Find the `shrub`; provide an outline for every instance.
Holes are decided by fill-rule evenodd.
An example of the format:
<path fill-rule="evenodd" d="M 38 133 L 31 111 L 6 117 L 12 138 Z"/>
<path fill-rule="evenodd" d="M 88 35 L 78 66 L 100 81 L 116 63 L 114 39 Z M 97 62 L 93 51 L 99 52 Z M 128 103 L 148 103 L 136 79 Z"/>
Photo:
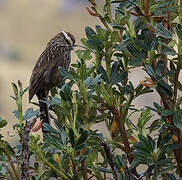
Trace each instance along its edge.
<path fill-rule="evenodd" d="M 3 163 L 9 161 L 12 169 L 1 163 L 1 174 L 4 178 L 9 170 L 14 178 L 19 179 L 20 174 L 26 177 L 26 173 L 30 174 L 32 179 L 39 179 L 53 177 L 65 180 L 70 179 L 104 179 L 108 178 L 115 179 L 175 179 L 182 176 L 182 112 L 181 108 L 182 98 L 180 94 L 182 87 L 179 77 L 182 61 L 182 20 L 182 1 L 164 0 L 155 1 L 143 0 L 107 0 L 103 8 L 103 13 L 99 11 L 97 4 L 94 0 L 89 0 L 91 7 L 87 8 L 91 18 L 99 18 L 103 26 L 96 25 L 94 30 L 89 27 L 85 28 L 86 37 L 81 39 L 81 44 L 76 51 L 78 59 L 76 63 L 72 64 L 68 72 L 60 66 L 59 70 L 66 80 L 63 86 L 52 90 L 49 99 L 45 101 L 50 107 L 50 114 L 55 113 L 54 125 L 43 124 L 49 133 L 41 141 L 39 136 L 30 135 L 29 155 L 25 157 L 21 146 L 12 147 L 1 138 L 1 159 Z M 22 115 L 22 97 L 24 93 L 21 82 L 18 89 L 15 83 L 13 85 L 17 107 L 15 114 L 20 119 L 20 124 L 16 125 L 22 146 L 24 141 L 25 129 L 30 118 L 34 117 L 37 112 L 30 108 Z M 138 97 L 155 91 L 158 92 L 161 102 L 153 102 L 153 107 L 144 106 L 141 110 L 132 104 Z M 133 73 L 132 69 L 137 68 L 146 72 L 147 76 L 135 86 L 128 75 Z M 100 122 L 105 123 L 109 136 L 105 137 L 99 130 L 92 130 L 91 126 Z M 28 160 L 32 155 L 34 163 L 25 168 L 22 163 L 20 169 L 20 160 Z M 111 7 L 112 3 L 117 5 L 112 15 Z M 132 117 L 139 113 L 139 118 L 133 122 Z M 140 172 L 137 168 L 144 164 L 144 171 Z M 154 113 L 158 114 L 157 119 L 152 118 Z M 5 121 L 1 120 L 1 124 L 7 125 Z M 16 160 L 14 164 L 12 158 Z"/>

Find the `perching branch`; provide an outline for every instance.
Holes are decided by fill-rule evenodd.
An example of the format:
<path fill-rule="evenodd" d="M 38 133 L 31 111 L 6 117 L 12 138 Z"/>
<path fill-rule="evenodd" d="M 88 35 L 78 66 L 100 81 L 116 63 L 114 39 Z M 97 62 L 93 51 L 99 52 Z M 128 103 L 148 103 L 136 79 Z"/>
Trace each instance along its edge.
<path fill-rule="evenodd" d="M 30 137 L 29 136 L 32 126 L 34 122 L 40 115 L 39 113 L 38 115 L 37 115 L 33 118 L 29 120 L 27 120 L 23 128 L 22 133 L 22 142 L 21 140 L 22 147 L 21 164 L 21 180 L 27 180 L 31 179 L 29 177 L 29 172 L 28 174 L 29 168 L 29 141 Z"/>

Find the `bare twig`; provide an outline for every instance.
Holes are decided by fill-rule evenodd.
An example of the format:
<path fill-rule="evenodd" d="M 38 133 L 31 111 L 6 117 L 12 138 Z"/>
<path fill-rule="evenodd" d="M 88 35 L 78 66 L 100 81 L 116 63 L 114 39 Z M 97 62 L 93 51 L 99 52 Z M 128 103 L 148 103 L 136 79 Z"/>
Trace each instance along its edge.
<path fill-rule="evenodd" d="M 7 164 L 4 164 L 4 165 L 6 168 L 10 178 L 13 180 L 13 175 L 10 169 Z M 4 179 L 6 178 L 4 177 L 3 177 Z M 8 179 L 8 178 L 7 177 L 7 179 Z"/>
<path fill-rule="evenodd" d="M 20 180 L 18 173 L 13 163 L 10 155 L 5 151 L 4 152 L 7 157 L 11 167 L 13 171 L 14 175 L 15 176 L 17 180 Z"/>
<path fill-rule="evenodd" d="M 40 117 L 40 114 L 37 115 L 33 118 L 29 120 L 26 121 L 26 123 L 23 128 L 22 133 L 22 139 L 21 141 L 22 147 L 21 164 L 21 180 L 27 180 L 31 179 L 29 177 L 29 172 L 28 174 L 29 168 L 29 139 L 30 139 L 29 135 L 33 124 L 35 120 L 39 117 Z"/>

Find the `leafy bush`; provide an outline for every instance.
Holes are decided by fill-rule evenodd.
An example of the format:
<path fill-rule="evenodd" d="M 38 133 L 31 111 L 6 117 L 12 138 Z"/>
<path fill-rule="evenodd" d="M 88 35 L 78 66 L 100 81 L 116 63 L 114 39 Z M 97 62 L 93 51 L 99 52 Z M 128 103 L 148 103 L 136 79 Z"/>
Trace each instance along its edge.
<path fill-rule="evenodd" d="M 20 137 L 20 145 L 13 147 L 1 137 L 1 161 L 0 172 L 2 177 L 11 176 L 15 179 L 20 179 L 20 175 L 26 178 L 26 173 L 33 179 L 43 179 L 53 177 L 65 180 L 70 179 L 104 179 L 108 178 L 115 179 L 169 179 L 173 180 L 182 177 L 182 123 L 181 119 L 182 113 L 181 107 L 182 101 L 180 94 L 182 87 L 179 77 L 182 63 L 182 20 L 182 1 L 164 0 L 155 1 L 143 0 L 107 0 L 101 13 L 95 0 L 89 0 L 91 7 L 87 9 L 89 14 L 94 17 L 99 18 L 103 26 L 96 25 L 94 30 L 89 27 L 85 28 L 86 37 L 81 39 L 81 44 L 76 51 L 78 59 L 76 63 L 72 64 L 68 72 L 60 66 L 59 70 L 66 80 L 61 88 L 52 89 L 50 98 L 46 101 L 50 108 L 50 114 L 54 113 L 54 125 L 43 124 L 49 133 L 41 141 L 40 136 L 30 135 L 29 156 L 23 156 L 25 152 L 23 146 L 26 124 L 38 113 L 31 108 L 26 111 L 24 116 L 22 110 L 22 97 L 27 89 L 23 90 L 21 83 L 13 85 L 17 109 L 14 113 L 21 123 L 14 126 Z M 153 108 L 143 105 L 142 110 L 133 105 L 133 101 L 144 94 L 153 93 L 155 90 L 158 94 L 162 101 L 153 103 Z M 133 74 L 132 70 L 140 67 L 140 71 L 145 71 L 148 76 L 135 85 L 130 80 L 129 73 Z M 105 137 L 99 130 L 92 130 L 91 126 L 100 122 L 105 123 L 109 136 Z M 22 161 L 32 158 L 33 163 L 25 169 Z M 6 120 L 0 120 L 0 128 L 6 125 Z M 117 5 L 112 15 L 111 7 L 112 3 Z M 137 168 L 144 164 L 144 171 L 140 172 Z M 139 113 L 139 118 L 133 123 L 132 119 Z M 158 115 L 157 119 L 152 118 L 154 113 Z M 11 168 L 6 163 L 10 163 Z"/>

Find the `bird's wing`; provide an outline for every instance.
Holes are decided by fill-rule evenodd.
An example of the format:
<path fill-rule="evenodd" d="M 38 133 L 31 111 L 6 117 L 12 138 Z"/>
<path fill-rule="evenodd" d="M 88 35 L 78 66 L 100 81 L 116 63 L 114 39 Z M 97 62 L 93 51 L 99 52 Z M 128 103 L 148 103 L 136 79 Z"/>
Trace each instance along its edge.
<path fill-rule="evenodd" d="M 29 101 L 30 101 L 40 88 L 41 87 L 41 83 L 43 83 L 43 76 L 46 70 L 47 67 L 46 58 L 47 60 L 46 55 L 46 51 L 44 51 L 40 56 L 34 67 L 30 80 L 29 89 Z"/>
<path fill-rule="evenodd" d="M 44 85 L 44 79 L 49 77 L 44 77 L 49 75 L 47 74 L 50 73 L 51 69 L 56 65 L 58 60 L 57 61 L 58 56 L 60 60 L 64 54 L 62 52 L 55 49 L 49 50 L 51 49 L 45 49 L 43 53 L 40 56 L 34 67 L 30 80 L 29 91 L 29 102 L 33 97 Z M 61 61 L 60 64 L 58 65 L 61 65 Z M 56 52 L 53 52 L 54 51 Z M 56 57 L 53 57 L 54 56 Z"/>

